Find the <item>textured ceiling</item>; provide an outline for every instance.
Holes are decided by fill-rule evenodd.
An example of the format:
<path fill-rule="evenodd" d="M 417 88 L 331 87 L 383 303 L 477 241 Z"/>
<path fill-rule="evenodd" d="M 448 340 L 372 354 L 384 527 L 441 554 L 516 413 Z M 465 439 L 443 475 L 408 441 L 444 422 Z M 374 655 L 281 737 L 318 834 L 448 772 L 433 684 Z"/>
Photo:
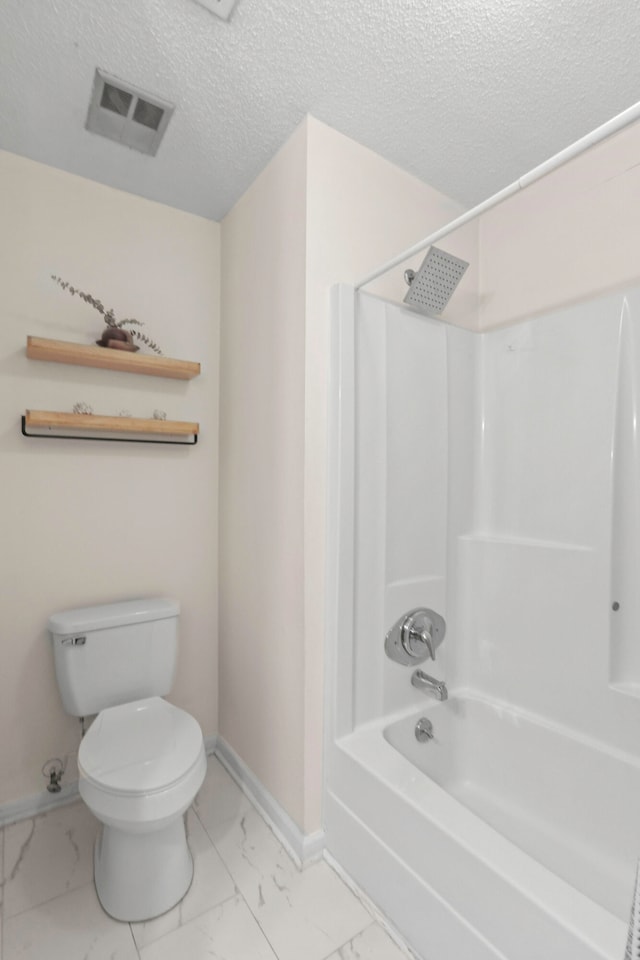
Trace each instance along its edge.
<path fill-rule="evenodd" d="M 640 98 L 640 5 L 637 0 L 321 0 L 240 0 L 229 24 L 189 0 L 0 0 L 0 147 L 131 192 L 218 220 L 224 215 L 308 112 L 464 203 L 478 201 Z M 84 124 L 96 65 L 178 104 L 156 158 L 144 156 L 85 131 Z"/>

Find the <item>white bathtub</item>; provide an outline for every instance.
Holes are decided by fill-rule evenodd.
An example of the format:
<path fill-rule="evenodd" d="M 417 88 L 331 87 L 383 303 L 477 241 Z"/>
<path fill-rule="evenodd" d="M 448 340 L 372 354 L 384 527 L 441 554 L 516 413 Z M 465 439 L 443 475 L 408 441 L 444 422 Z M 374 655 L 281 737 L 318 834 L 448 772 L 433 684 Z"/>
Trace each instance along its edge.
<path fill-rule="evenodd" d="M 424 708 L 361 728 L 338 742 L 332 754 L 326 813 L 330 846 L 335 856 L 395 922 L 420 955 L 429 960 L 623 960 L 627 919 L 632 895 L 636 858 L 640 853 L 640 763 L 517 710 L 466 693 L 441 704 L 425 699 Z M 433 741 L 418 743 L 413 730 L 420 716 L 429 716 L 436 732 Z"/>

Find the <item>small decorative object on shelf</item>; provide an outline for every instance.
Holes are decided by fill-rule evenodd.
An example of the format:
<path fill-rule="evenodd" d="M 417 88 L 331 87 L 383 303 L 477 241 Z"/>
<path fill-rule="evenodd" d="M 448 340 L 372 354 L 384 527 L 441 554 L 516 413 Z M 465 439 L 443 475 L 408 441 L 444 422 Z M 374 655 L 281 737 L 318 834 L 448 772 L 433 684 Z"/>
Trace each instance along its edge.
<path fill-rule="evenodd" d="M 74 287 L 68 282 L 55 275 L 50 275 L 52 279 L 72 295 L 77 295 L 101 314 L 106 324 L 106 327 L 100 339 L 95 342 L 100 346 L 127 351 L 136 351 L 140 348 L 133 342 L 134 338 L 149 348 L 158 355 L 162 355 L 162 351 L 155 342 L 139 330 L 134 328 L 143 326 L 144 322 L 132 318 L 121 320 L 116 319 L 113 309 L 105 310 L 104 305 L 97 298 Z M 133 326 L 133 330 L 125 330 L 125 326 Z"/>
<path fill-rule="evenodd" d="M 134 352 L 139 350 L 138 346 L 134 344 L 132 334 L 124 329 L 107 326 L 104 331 L 100 339 L 96 341 L 97 345 L 109 348 L 129 351 Z"/>
<path fill-rule="evenodd" d="M 153 419 L 163 421 L 167 419 L 167 415 L 165 411 L 158 409 L 153 410 Z"/>
<path fill-rule="evenodd" d="M 72 409 L 73 413 L 78 414 L 90 415 L 93 414 L 93 409 L 91 405 L 83 401 L 74 404 Z"/>

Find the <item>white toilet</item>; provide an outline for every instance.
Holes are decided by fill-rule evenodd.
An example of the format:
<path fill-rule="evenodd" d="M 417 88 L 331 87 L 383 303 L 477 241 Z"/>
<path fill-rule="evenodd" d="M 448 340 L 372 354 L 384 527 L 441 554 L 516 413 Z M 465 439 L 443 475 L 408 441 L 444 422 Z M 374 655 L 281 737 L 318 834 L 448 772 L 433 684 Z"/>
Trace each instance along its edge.
<path fill-rule="evenodd" d="M 176 670 L 178 602 L 164 599 L 146 599 L 70 610 L 53 615 L 49 620 L 57 679 L 66 712 L 79 717 L 97 716 L 81 743 L 78 758 L 80 794 L 92 812 L 103 824 L 94 852 L 94 871 L 97 894 L 106 912 L 120 921 L 141 921 L 160 915 L 180 901 L 190 886 L 194 867 L 186 839 L 184 815 L 205 778 L 206 760 L 202 732 L 195 718 L 161 698 L 170 691 Z"/>

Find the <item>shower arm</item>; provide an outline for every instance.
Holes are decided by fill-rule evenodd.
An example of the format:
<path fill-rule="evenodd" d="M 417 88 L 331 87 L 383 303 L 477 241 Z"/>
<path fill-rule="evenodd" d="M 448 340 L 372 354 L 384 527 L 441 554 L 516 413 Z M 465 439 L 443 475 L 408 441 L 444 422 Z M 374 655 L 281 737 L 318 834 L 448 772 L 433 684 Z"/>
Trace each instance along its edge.
<path fill-rule="evenodd" d="M 640 100 L 633 105 L 554 155 L 487 199 L 445 225 L 366 276 L 354 286 L 357 290 L 367 285 L 387 272 L 479 216 L 485 212 L 603 140 L 616 133 L 640 118 Z"/>

